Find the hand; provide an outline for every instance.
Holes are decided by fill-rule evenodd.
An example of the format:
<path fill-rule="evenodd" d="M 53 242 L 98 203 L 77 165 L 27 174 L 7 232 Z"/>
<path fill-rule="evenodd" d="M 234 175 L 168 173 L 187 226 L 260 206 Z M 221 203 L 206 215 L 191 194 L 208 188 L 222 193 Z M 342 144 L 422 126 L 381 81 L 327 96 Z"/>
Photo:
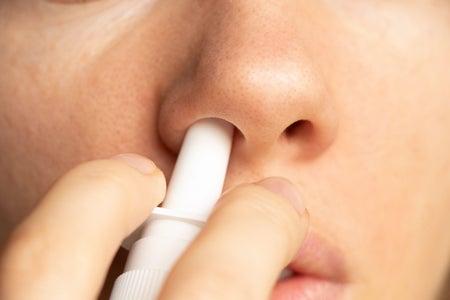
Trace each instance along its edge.
<path fill-rule="evenodd" d="M 193 300 L 203 299 L 228 300 L 268 299 L 282 269 L 287 266 L 297 252 L 306 235 L 309 222 L 309 216 L 298 193 L 293 185 L 281 178 L 268 178 L 256 184 L 247 184 L 239 186 L 223 195 L 202 231 L 178 261 L 166 281 L 160 296 L 160 300 L 175 299 L 182 299 Z"/>
<path fill-rule="evenodd" d="M 28 217 L 13 232 L 3 252 L 0 263 L 0 299 L 94 299 L 98 296 L 112 260 L 122 240 L 143 222 L 153 208 L 162 201 L 165 193 L 165 181 L 162 173 L 151 161 L 135 155 L 121 155 L 113 159 L 89 162 L 75 168 L 60 179 L 40 202 Z M 174 268 L 162 292 L 161 299 L 196 299 L 200 298 L 229 299 L 259 299 L 268 297 L 279 272 L 292 258 L 305 235 L 308 221 L 307 214 L 296 212 L 293 206 L 278 194 L 290 194 L 287 182 L 279 179 L 268 179 L 258 184 L 241 186 L 225 194 L 202 232 Z"/>
<path fill-rule="evenodd" d="M 152 209 L 162 201 L 165 194 L 165 180 L 161 171 L 156 168 L 152 162 L 136 155 L 120 155 L 110 160 L 102 160 L 85 163 L 71 170 L 56 183 L 26 219 L 12 233 L 2 255 L 0 263 L 0 299 L 10 300 L 21 299 L 93 299 L 97 297 L 115 253 L 124 238 L 142 223 L 150 213 Z"/>

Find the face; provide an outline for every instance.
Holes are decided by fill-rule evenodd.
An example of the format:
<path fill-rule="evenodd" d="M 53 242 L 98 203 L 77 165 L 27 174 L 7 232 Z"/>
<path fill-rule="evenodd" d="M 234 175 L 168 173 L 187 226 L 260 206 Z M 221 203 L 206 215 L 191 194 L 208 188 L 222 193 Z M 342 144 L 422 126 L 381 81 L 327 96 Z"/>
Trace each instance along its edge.
<path fill-rule="evenodd" d="M 306 201 L 311 216 L 310 239 L 321 240 L 338 258 L 340 274 L 348 299 L 435 299 L 443 285 L 450 261 L 450 218 L 450 133 L 450 1 L 370 1 L 328 0 L 314 1 L 201 1 L 103 0 L 91 1 L 57 0 L 53 1 L 3 0 L 0 4 L 0 151 L 0 218 L 4 235 L 27 214 L 56 178 L 80 162 L 124 152 L 136 152 L 154 159 L 169 178 L 185 130 L 198 119 L 212 117 L 229 120 L 236 128 L 226 187 L 271 176 L 282 176 L 305 188 L 311 196 Z"/>

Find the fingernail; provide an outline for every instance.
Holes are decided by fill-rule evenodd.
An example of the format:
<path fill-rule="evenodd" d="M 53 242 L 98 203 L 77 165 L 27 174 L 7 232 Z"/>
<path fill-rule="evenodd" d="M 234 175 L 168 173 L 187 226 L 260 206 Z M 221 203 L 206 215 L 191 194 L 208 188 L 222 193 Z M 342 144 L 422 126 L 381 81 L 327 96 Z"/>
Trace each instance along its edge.
<path fill-rule="evenodd" d="M 272 177 L 263 180 L 257 183 L 258 185 L 262 186 L 275 193 L 281 196 L 290 202 L 298 212 L 301 215 L 305 210 L 305 204 L 298 190 L 292 183 L 285 179 L 277 177 Z"/>
<path fill-rule="evenodd" d="M 113 157 L 112 159 L 117 160 L 123 162 L 139 171 L 140 172 L 146 175 L 152 174 L 157 168 L 155 164 L 150 160 L 142 156 L 135 154 L 129 153 L 125 153 L 127 154 L 120 154 Z"/>

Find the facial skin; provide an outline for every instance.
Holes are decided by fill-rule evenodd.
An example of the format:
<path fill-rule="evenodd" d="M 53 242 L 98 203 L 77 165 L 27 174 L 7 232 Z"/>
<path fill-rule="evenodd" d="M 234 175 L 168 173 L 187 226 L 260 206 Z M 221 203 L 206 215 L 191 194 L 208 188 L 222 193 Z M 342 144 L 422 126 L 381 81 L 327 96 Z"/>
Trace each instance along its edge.
<path fill-rule="evenodd" d="M 349 299 L 437 299 L 450 266 L 450 184 L 450 84 L 450 2 L 445 0 L 429 1 L 351 1 L 347 0 L 293 1 L 152 1 L 140 0 L 56 1 L 0 0 L 0 183 L 0 217 L 3 237 L 24 217 L 58 177 L 80 162 L 124 152 L 134 152 L 153 158 L 169 178 L 185 130 L 195 121 L 207 117 L 218 117 L 229 121 L 237 127 L 225 188 L 271 176 L 282 176 L 303 187 L 311 195 L 306 204 L 311 217 L 310 229 L 343 254 L 345 278 L 349 285 Z"/>

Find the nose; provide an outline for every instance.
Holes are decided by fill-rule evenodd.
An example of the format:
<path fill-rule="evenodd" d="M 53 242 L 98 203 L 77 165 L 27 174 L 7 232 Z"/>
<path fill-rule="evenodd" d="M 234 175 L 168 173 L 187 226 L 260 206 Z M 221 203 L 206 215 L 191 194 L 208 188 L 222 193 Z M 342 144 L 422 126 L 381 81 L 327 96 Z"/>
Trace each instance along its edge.
<path fill-rule="evenodd" d="M 203 118 L 220 118 L 230 122 L 238 129 L 234 139 L 245 152 L 262 154 L 271 152 L 276 147 L 292 147 L 300 155 L 308 157 L 318 155 L 332 143 L 337 131 L 338 118 L 320 71 L 308 54 L 307 43 L 304 39 L 301 27 L 291 26 L 298 23 L 286 19 L 286 13 L 272 1 L 243 1 L 216 1 L 217 6 L 206 18 L 200 40 L 202 41 L 189 68 L 183 71 L 173 85 L 169 88 L 161 105 L 159 124 L 161 137 L 171 150 L 176 151 L 181 143 L 182 135 L 192 123 Z"/>

